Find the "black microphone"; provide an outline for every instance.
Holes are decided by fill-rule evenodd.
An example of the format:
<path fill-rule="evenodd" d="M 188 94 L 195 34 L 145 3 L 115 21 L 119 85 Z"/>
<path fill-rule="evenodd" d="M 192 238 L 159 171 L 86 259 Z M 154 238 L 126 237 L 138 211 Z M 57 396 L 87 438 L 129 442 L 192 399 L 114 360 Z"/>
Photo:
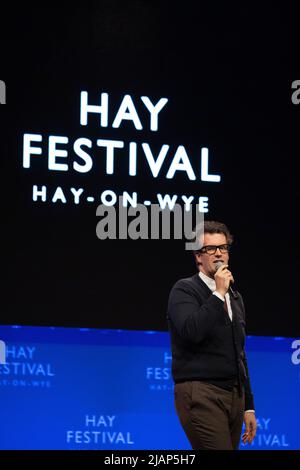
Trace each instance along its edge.
<path fill-rule="evenodd" d="M 233 297 L 236 299 L 238 298 L 238 296 L 237 292 L 233 289 L 231 285 L 230 284 L 228 289 Z M 225 265 L 225 263 L 221 261 L 217 261 L 215 264 L 215 268 L 216 272 L 224 263 Z M 230 281 L 231 284 L 234 281 Z"/>

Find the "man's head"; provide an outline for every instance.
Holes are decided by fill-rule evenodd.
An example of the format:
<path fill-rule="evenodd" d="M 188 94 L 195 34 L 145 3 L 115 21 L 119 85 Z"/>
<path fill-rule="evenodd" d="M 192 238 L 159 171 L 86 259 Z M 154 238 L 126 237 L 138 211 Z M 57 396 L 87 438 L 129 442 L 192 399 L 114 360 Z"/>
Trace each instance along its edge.
<path fill-rule="evenodd" d="M 213 279 L 216 269 L 216 262 L 220 261 L 223 263 L 228 264 L 229 256 L 229 248 L 232 243 L 233 238 L 225 224 L 214 221 L 204 221 L 204 227 L 202 243 L 202 248 L 194 252 L 195 260 L 199 270 Z"/>

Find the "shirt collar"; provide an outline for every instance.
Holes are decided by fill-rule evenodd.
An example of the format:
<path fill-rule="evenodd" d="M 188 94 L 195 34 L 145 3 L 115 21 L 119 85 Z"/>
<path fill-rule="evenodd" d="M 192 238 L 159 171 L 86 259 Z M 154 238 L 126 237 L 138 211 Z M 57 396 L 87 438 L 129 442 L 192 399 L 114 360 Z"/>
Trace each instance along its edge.
<path fill-rule="evenodd" d="M 199 271 L 199 275 L 200 277 L 203 281 L 209 288 L 212 292 L 216 290 L 216 285 L 215 280 L 211 278 L 205 274 L 203 272 Z"/>

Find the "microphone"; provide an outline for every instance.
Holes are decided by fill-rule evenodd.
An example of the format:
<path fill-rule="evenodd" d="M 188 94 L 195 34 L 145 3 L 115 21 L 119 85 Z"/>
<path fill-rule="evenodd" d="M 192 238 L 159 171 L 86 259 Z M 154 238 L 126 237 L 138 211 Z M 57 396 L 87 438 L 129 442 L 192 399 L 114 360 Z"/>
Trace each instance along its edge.
<path fill-rule="evenodd" d="M 231 285 L 230 284 L 228 289 L 231 294 L 234 298 L 235 299 L 239 298 L 238 297 L 238 296 L 237 292 L 233 289 Z M 221 261 L 217 261 L 215 264 L 215 270 L 217 271 L 224 263 Z M 232 281 L 229 282 L 232 283 Z"/>

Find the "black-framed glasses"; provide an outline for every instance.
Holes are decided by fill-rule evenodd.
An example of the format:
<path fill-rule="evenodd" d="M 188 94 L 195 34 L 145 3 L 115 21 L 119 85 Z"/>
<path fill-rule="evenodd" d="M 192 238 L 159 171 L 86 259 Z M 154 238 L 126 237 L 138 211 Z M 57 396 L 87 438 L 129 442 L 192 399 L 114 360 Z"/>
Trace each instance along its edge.
<path fill-rule="evenodd" d="M 198 251 L 201 253 L 205 253 L 209 255 L 214 255 L 216 252 L 218 248 L 222 254 L 224 254 L 228 253 L 230 249 L 230 245 L 228 244 L 222 244 L 222 245 L 215 246 L 217 245 L 208 245 L 201 248 L 202 249 Z"/>

